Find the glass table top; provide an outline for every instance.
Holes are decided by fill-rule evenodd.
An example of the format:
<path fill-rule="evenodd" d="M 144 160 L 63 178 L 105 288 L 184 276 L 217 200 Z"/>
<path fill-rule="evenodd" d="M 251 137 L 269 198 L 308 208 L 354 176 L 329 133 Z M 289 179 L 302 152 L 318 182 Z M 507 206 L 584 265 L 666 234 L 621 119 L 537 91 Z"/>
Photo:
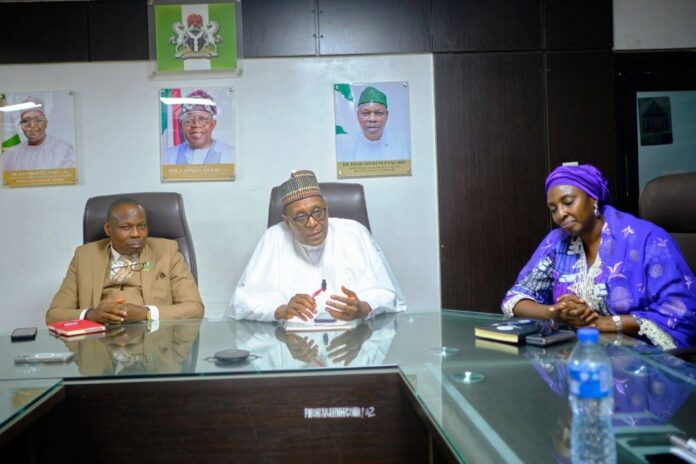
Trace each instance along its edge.
<path fill-rule="evenodd" d="M 568 459 L 570 412 L 568 406 L 564 363 L 573 347 L 574 340 L 550 347 L 516 346 L 475 338 L 473 327 L 501 319 L 501 315 L 461 311 L 433 310 L 381 315 L 348 331 L 288 332 L 281 325 L 246 321 L 162 321 L 156 331 L 149 332 L 143 323 L 109 329 L 106 333 L 71 339 L 57 339 L 41 328 L 35 341 L 10 343 L 9 333 L 0 334 L 0 395 L 7 404 L 17 404 L 14 382 L 48 392 L 60 382 L 92 379 L 208 376 L 261 375 L 282 372 L 307 375 L 337 370 L 398 369 L 436 429 L 462 462 L 563 462 Z M 696 367 L 631 338 L 602 337 L 614 366 L 617 445 L 621 462 L 645 462 L 644 455 L 666 450 L 666 433 L 696 436 Z M 15 364 L 14 358 L 24 353 L 73 352 L 75 357 L 69 363 L 47 364 Z M 250 357 L 235 363 L 220 363 L 213 356 L 222 350 L 247 350 Z M 16 409 L 0 409 L 0 421 L 7 421 L 22 411 L 21 406 Z"/>
<path fill-rule="evenodd" d="M 31 379 L 27 380 L 0 380 L 0 431 L 15 419 L 44 398 L 57 390 L 62 383 L 62 379 Z"/>

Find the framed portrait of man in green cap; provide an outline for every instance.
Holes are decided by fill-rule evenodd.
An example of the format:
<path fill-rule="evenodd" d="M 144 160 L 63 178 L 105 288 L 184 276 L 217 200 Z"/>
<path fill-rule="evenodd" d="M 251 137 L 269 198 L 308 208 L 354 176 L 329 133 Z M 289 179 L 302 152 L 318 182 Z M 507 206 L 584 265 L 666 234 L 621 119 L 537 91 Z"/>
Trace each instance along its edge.
<path fill-rule="evenodd" d="M 383 82 L 379 83 L 351 84 L 343 83 L 334 84 L 335 126 L 337 170 L 338 177 L 359 177 L 405 175 L 411 175 L 411 151 L 408 82 Z"/>

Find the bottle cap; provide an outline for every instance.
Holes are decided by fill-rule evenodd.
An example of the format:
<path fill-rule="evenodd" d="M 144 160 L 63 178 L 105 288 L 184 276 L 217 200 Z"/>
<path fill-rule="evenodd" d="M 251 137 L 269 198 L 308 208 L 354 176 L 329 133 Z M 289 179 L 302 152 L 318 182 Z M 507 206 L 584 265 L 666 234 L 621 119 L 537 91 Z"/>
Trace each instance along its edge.
<path fill-rule="evenodd" d="M 594 328 L 580 328 L 577 332 L 577 336 L 578 340 L 582 343 L 597 343 L 599 339 L 599 333 L 598 329 Z"/>

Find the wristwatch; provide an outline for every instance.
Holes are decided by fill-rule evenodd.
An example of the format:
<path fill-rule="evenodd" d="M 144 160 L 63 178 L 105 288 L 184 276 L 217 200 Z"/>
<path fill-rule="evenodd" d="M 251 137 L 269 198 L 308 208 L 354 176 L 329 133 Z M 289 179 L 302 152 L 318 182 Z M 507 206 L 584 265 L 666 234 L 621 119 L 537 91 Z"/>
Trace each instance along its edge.
<path fill-rule="evenodd" d="M 615 324 L 616 328 L 616 333 L 618 334 L 622 334 L 623 332 L 623 325 L 622 321 L 621 316 L 617 315 L 613 315 L 615 316 L 612 316 L 612 319 Z"/>
<path fill-rule="evenodd" d="M 151 329 L 152 317 L 151 313 L 150 308 L 146 306 L 146 313 L 145 317 L 147 329 L 148 333 Z"/>

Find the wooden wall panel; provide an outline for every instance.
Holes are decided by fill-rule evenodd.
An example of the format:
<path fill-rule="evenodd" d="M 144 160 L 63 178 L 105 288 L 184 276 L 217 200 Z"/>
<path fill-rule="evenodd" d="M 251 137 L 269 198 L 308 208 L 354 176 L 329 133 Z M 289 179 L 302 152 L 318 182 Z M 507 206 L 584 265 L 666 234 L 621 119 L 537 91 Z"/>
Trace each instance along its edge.
<path fill-rule="evenodd" d="M 148 60 L 149 54 L 148 17 L 147 2 L 140 0 L 101 0 L 89 2 L 89 9 L 90 61 L 141 60 Z"/>
<path fill-rule="evenodd" d="M 548 52 L 548 132 L 550 168 L 555 167 L 566 161 L 574 161 L 593 164 L 605 173 L 612 187 L 612 191 L 616 192 L 616 147 L 615 138 L 613 58 L 611 51 L 571 52 Z"/>
<path fill-rule="evenodd" d="M 433 0 L 433 50 L 437 52 L 464 51 L 519 50 L 539 49 L 542 45 L 541 12 L 540 0 Z"/>
<path fill-rule="evenodd" d="M 244 57 L 310 56 L 317 54 L 316 19 L 316 0 L 245 0 L 242 5 Z"/>
<path fill-rule="evenodd" d="M 430 52 L 432 47 L 430 30 L 431 4 L 430 0 L 319 0 L 320 55 L 407 53 L 415 53 Z"/>
<path fill-rule="evenodd" d="M 0 18 L 2 18 L 2 32 L 0 36 L 0 63 L 15 64 L 88 61 L 88 2 L 42 2 L 40 3 L 0 3 Z"/>
<path fill-rule="evenodd" d="M 541 53 L 518 53 L 514 54 L 437 54 L 434 59 L 438 158 L 438 178 L 442 301 L 443 307 L 497 312 L 505 292 L 512 284 L 517 274 L 547 230 L 548 217 L 544 205 L 543 183 L 547 169 L 544 139 L 543 57 Z"/>
<path fill-rule="evenodd" d="M 545 0 L 546 34 L 547 49 L 611 49 L 613 41 L 613 13 L 611 0 Z"/>

